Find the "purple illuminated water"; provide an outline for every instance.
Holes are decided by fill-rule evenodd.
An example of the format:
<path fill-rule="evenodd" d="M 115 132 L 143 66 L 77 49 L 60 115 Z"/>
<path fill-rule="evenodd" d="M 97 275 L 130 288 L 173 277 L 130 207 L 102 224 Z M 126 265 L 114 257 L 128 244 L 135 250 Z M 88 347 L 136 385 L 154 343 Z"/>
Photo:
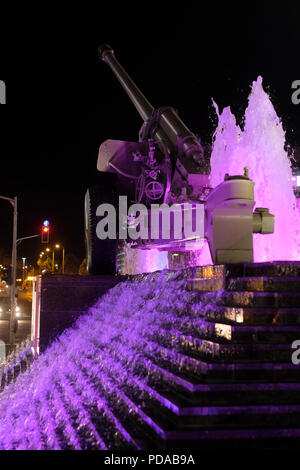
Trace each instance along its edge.
<path fill-rule="evenodd" d="M 74 327 L 64 332 L 33 364 L 30 370 L 18 376 L 15 383 L 6 386 L 0 396 L 0 449 L 117 449 L 140 448 L 135 435 L 138 430 L 138 419 L 141 415 L 147 387 L 147 375 L 154 362 L 167 358 L 170 363 L 181 363 L 182 357 L 174 346 L 184 324 L 191 321 L 190 304 L 201 308 L 201 303 L 195 303 L 197 293 L 186 290 L 186 279 L 180 278 L 178 273 L 153 274 L 153 280 L 147 282 L 131 281 L 120 283 L 112 289 L 78 320 Z M 194 321 L 199 328 L 202 320 L 197 315 Z M 164 338 L 164 344 L 159 343 L 158 338 Z"/>
<path fill-rule="evenodd" d="M 139 274 L 161 270 L 168 268 L 168 251 L 160 251 L 154 248 L 148 250 L 135 248 L 131 248 L 129 244 L 124 245 L 125 257 L 125 264 L 124 268 L 123 273 L 130 274 Z"/>
<path fill-rule="evenodd" d="M 300 224 L 300 217 L 296 199 L 292 188 L 292 173 L 290 160 L 285 149 L 285 132 L 268 94 L 263 90 L 262 78 L 258 77 L 257 81 L 253 82 L 245 115 L 243 131 L 237 124 L 236 119 L 228 106 L 220 113 L 217 104 L 214 103 L 218 118 L 218 125 L 214 135 L 214 141 L 211 159 L 211 170 L 210 181 L 213 188 L 223 181 L 226 173 L 231 175 L 243 174 L 245 165 L 249 168 L 249 176 L 255 183 L 254 192 L 256 207 L 267 207 L 275 216 L 275 229 L 274 234 L 262 236 L 258 234 L 254 234 L 254 261 L 293 260 L 300 260 L 299 236 Z"/>

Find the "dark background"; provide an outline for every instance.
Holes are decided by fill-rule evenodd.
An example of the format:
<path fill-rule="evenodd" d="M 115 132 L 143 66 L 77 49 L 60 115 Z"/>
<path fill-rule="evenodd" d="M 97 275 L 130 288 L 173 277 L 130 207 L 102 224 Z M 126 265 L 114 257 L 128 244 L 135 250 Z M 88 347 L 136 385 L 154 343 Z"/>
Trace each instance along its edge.
<path fill-rule="evenodd" d="M 0 195 L 12 197 L 17 195 L 19 200 L 19 237 L 39 233 L 42 221 L 46 218 L 51 221 L 51 242 L 59 242 L 81 259 L 84 257 L 83 204 L 86 187 L 97 179 L 96 161 L 99 146 L 106 138 L 136 140 L 142 122 L 107 65 L 98 61 L 97 45 L 106 42 L 112 46 L 119 60 L 154 106 L 170 105 L 178 109 L 181 117 L 192 130 L 200 135 L 204 143 L 210 143 L 216 122 L 211 97 L 222 107 L 229 105 L 240 120 L 243 115 L 252 82 L 260 74 L 286 130 L 287 143 L 293 147 L 300 145 L 300 107 L 291 103 L 291 83 L 300 78 L 299 63 L 299 37 L 300 7 L 294 2 L 280 7 L 273 3 L 264 4 L 260 2 L 219 4 L 214 2 L 153 3 L 140 2 L 136 7 L 115 3 L 97 10 L 83 7 L 66 9 L 43 6 L 33 8 L 16 6 L 14 11 L 2 11 L 0 41 L 0 79 L 7 82 L 7 105 L 0 108 Z M 11 246 L 12 210 L 8 203 L 0 200 L 0 247 L 9 253 Z M 37 239 L 21 243 L 18 256 L 25 256 L 34 262 L 41 250 L 41 242 Z"/>

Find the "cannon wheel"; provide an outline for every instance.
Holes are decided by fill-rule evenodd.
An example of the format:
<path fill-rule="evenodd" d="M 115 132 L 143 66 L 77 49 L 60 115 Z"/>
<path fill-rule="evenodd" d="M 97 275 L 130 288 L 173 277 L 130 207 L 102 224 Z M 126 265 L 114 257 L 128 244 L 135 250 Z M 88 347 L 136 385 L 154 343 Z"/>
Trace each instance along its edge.
<path fill-rule="evenodd" d="M 102 240 L 97 237 L 96 228 L 99 219 L 96 215 L 97 208 L 100 204 L 107 203 L 112 204 L 117 210 L 118 194 L 118 187 L 117 189 L 118 179 L 116 174 L 101 172 L 98 185 L 90 187 L 87 191 L 85 197 L 85 238 L 87 265 L 88 273 L 94 275 L 100 275 L 105 274 L 114 275 L 117 270 L 117 262 L 118 240 L 107 239 Z"/>

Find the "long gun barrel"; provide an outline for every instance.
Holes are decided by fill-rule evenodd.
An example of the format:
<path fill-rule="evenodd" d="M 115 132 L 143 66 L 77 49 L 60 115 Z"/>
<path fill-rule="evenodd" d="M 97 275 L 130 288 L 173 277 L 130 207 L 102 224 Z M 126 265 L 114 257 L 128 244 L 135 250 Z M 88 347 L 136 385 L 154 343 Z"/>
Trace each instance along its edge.
<path fill-rule="evenodd" d="M 99 57 L 108 64 L 132 102 L 145 123 L 155 119 L 156 123 L 155 130 L 152 137 L 158 140 L 164 140 L 170 150 L 176 153 L 186 170 L 190 167 L 193 161 L 193 167 L 198 166 L 198 171 L 203 158 L 203 149 L 199 140 L 187 127 L 179 117 L 173 108 L 169 107 L 165 107 L 155 110 L 151 104 L 139 89 L 124 69 L 117 60 L 112 49 L 109 45 L 105 44 L 99 47 Z"/>

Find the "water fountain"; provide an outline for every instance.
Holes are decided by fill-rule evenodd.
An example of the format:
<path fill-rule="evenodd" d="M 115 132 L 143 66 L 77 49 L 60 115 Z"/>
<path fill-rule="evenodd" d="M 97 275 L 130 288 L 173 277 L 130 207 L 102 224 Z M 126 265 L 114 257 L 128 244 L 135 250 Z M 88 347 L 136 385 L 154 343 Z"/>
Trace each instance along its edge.
<path fill-rule="evenodd" d="M 255 193 L 256 207 L 268 207 L 271 213 L 275 215 L 275 233 L 264 237 L 254 233 L 254 261 L 258 262 L 286 260 L 300 260 L 300 214 L 293 188 L 291 162 L 287 149 L 284 129 L 268 94 L 263 88 L 262 76 L 253 82 L 243 122 L 243 129 L 238 124 L 229 107 L 224 108 L 221 114 L 217 104 L 213 101 L 214 106 L 218 119 L 218 123 L 213 138 L 211 161 L 210 186 L 214 188 L 223 181 L 226 173 L 231 175 L 244 173 L 244 166 L 249 167 L 249 176 L 255 183 L 254 189 Z M 149 272 L 159 269 L 161 265 L 166 264 L 165 253 L 152 250 L 147 253 L 147 258 L 153 252 L 153 259 L 152 264 L 146 261 L 142 251 L 136 256 L 140 263 L 132 263 L 137 265 L 137 270 L 132 272 Z M 191 249 L 195 252 L 190 261 L 194 265 L 207 265 L 212 263 L 208 245 L 206 240 L 198 240 Z"/>
<path fill-rule="evenodd" d="M 27 370 L 5 386 L 0 396 L 0 449 L 130 449 L 175 447 L 193 445 L 197 448 L 220 445 L 226 448 L 236 440 L 255 447 L 257 440 L 275 448 L 285 442 L 299 445 L 300 429 L 300 370 L 291 363 L 291 342 L 299 337 L 300 263 L 270 263 L 258 268 L 256 264 L 243 266 L 243 278 L 227 272 L 223 266 L 158 272 L 130 277 L 114 287 L 57 339 Z M 255 241 L 255 257 L 258 261 L 299 259 L 298 241 L 299 217 L 294 208 L 295 200 L 292 192 L 290 163 L 284 148 L 284 131 L 267 94 L 262 89 L 262 81 L 259 77 L 252 87 L 243 130 L 239 128 L 229 108 L 225 108 L 221 114 L 215 104 L 219 120 L 214 139 L 211 180 L 213 187 L 222 181 L 225 173 L 238 174 L 247 166 L 256 185 L 256 200 L 258 206 L 268 206 L 276 216 L 276 234 Z M 199 292 L 201 283 L 209 273 L 210 278 L 218 275 L 223 287 L 214 292 Z"/>
<path fill-rule="evenodd" d="M 140 448 L 139 442 L 135 439 L 135 435 L 143 425 L 135 416 L 136 424 L 125 429 L 128 420 L 134 420 L 134 414 L 138 416 L 138 405 L 134 402 L 138 391 L 139 403 L 143 400 L 144 388 L 147 382 L 145 375 L 150 357 L 159 357 L 161 346 L 152 339 L 168 331 L 168 335 L 176 331 L 177 320 L 174 311 L 179 312 L 188 301 L 193 301 L 196 294 L 185 290 L 186 280 L 163 283 L 163 274 L 160 281 L 147 285 L 142 282 L 125 282 L 118 285 L 96 303 L 89 313 L 81 317 L 73 328 L 67 330 L 33 364 L 31 368 L 18 377 L 15 382 L 6 386 L 0 397 L 0 449 L 109 449 Z M 176 354 L 171 351 L 174 362 L 178 361 Z M 131 414 L 128 419 L 128 409 Z"/>
<path fill-rule="evenodd" d="M 277 115 L 269 96 L 263 89 L 262 76 L 253 82 L 251 92 L 248 99 L 248 105 L 245 113 L 243 130 L 236 124 L 236 120 L 229 107 L 225 107 L 221 114 L 216 103 L 214 104 L 218 119 L 218 124 L 214 136 L 213 148 L 211 158 L 211 171 L 210 178 L 211 186 L 215 187 L 223 180 L 226 173 L 233 174 L 242 174 L 245 166 L 249 167 L 249 176 L 255 183 L 254 191 L 256 203 L 256 207 L 268 207 L 275 216 L 275 228 L 274 233 L 265 237 L 254 235 L 254 261 L 295 260 L 300 260 L 300 214 L 297 208 L 297 201 L 293 191 L 291 163 L 286 148 L 285 133 L 280 119 Z"/>

